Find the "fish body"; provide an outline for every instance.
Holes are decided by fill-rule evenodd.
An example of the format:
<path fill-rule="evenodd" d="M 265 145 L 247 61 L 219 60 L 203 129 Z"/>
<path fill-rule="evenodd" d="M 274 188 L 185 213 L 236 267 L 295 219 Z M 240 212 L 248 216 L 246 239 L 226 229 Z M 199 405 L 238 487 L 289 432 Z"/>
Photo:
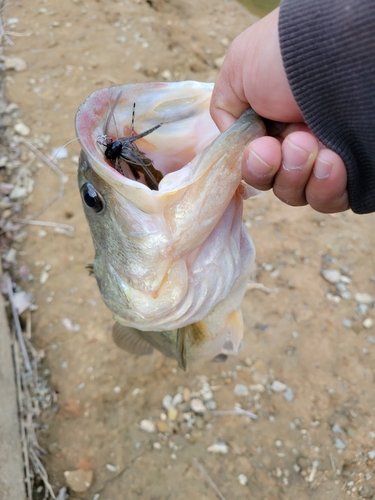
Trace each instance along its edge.
<path fill-rule="evenodd" d="M 262 121 L 252 110 L 248 110 L 230 129 L 221 134 L 208 113 L 213 84 L 194 82 L 133 84 L 94 92 L 79 108 L 76 118 L 76 131 L 82 147 L 79 163 L 78 181 L 86 217 L 90 227 L 95 249 L 93 269 L 102 297 L 115 318 L 114 340 L 120 346 L 137 354 L 149 354 L 151 345 L 165 354 L 176 359 L 181 367 L 201 357 L 212 358 L 224 350 L 237 352 L 242 339 L 243 325 L 240 307 L 253 266 L 255 253 L 253 244 L 242 222 L 243 199 L 249 196 L 249 191 L 241 182 L 241 159 L 247 142 L 266 133 Z M 155 191 L 139 180 L 127 178 L 106 159 L 99 138 L 104 134 L 115 139 L 141 133 L 155 127 L 154 131 L 136 141 L 137 147 L 161 175 Z M 136 106 L 135 133 L 130 127 L 134 102 Z M 111 121 L 106 120 L 114 100 L 117 106 L 111 111 Z"/>

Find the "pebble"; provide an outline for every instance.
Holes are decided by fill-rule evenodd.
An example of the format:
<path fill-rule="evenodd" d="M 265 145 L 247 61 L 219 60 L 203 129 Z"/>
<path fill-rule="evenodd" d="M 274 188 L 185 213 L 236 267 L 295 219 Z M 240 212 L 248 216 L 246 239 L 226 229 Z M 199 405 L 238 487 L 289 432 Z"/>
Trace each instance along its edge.
<path fill-rule="evenodd" d="M 368 340 L 366 341 L 372 344 L 375 344 L 375 337 L 371 336 L 368 336 L 366 340 Z"/>
<path fill-rule="evenodd" d="M 5 262 L 10 263 L 14 263 L 16 259 L 17 251 L 13 248 L 9 248 L 8 252 L 5 254 L 4 258 L 3 258 Z"/>
<path fill-rule="evenodd" d="M 170 428 L 168 424 L 164 421 L 158 421 L 156 425 L 158 432 L 165 433 L 170 431 Z"/>
<path fill-rule="evenodd" d="M 161 73 L 161 77 L 165 80 L 169 81 L 172 80 L 172 74 L 170 70 L 167 69 L 165 70 Z"/>
<path fill-rule="evenodd" d="M 365 304 L 371 304 L 374 300 L 374 296 L 373 298 L 370 294 L 364 293 L 356 293 L 355 295 L 355 299 L 358 303 Z"/>
<path fill-rule="evenodd" d="M 65 471 L 64 474 L 67 485 L 71 488 L 74 492 L 81 493 L 85 492 L 91 486 L 93 478 L 93 470 L 88 470 L 78 469 L 74 471 Z"/>
<path fill-rule="evenodd" d="M 274 380 L 271 385 L 271 390 L 276 393 L 280 393 L 283 392 L 287 389 L 287 385 L 282 382 L 278 380 Z"/>
<path fill-rule="evenodd" d="M 357 311 L 361 314 L 366 314 L 368 312 L 369 306 L 367 304 L 363 304 L 359 303 L 356 309 L 357 309 Z"/>
<path fill-rule="evenodd" d="M 80 326 L 77 324 L 73 324 L 71 320 L 68 318 L 63 318 L 62 321 L 63 326 L 68 330 L 73 332 L 77 332 L 80 330 Z"/>
<path fill-rule="evenodd" d="M 172 421 L 176 420 L 177 416 L 178 416 L 178 412 L 176 408 L 172 407 L 168 409 L 168 418 Z"/>
<path fill-rule="evenodd" d="M 374 494 L 374 488 L 370 485 L 364 485 L 360 488 L 359 492 L 360 496 L 364 498 L 371 498 Z"/>
<path fill-rule="evenodd" d="M 205 402 L 205 405 L 208 410 L 216 410 L 217 408 L 217 404 L 215 400 L 210 400 Z"/>
<path fill-rule="evenodd" d="M 226 443 L 222 442 L 217 442 L 219 443 L 216 443 L 207 448 L 207 451 L 212 453 L 221 454 L 227 454 L 228 452 L 228 447 Z"/>
<path fill-rule="evenodd" d="M 178 393 L 173 397 L 172 404 L 174 407 L 179 405 L 180 404 L 184 401 L 183 395 L 179 393 Z"/>
<path fill-rule="evenodd" d="M 375 458 L 375 450 L 372 450 L 368 452 L 368 457 L 372 460 L 374 460 Z"/>
<path fill-rule="evenodd" d="M 155 424 L 150 420 L 145 419 L 140 422 L 140 428 L 146 432 L 151 433 L 155 432 L 156 428 Z"/>
<path fill-rule="evenodd" d="M 249 386 L 250 390 L 255 392 L 262 393 L 266 390 L 265 389 L 264 385 L 260 384 L 254 384 Z"/>
<path fill-rule="evenodd" d="M 198 414 L 200 413 L 204 413 L 206 409 L 203 403 L 200 399 L 196 398 L 192 398 L 190 402 L 190 407 L 193 412 Z"/>
<path fill-rule="evenodd" d="M 17 57 L 7 57 L 4 62 L 5 64 L 6 69 L 10 70 L 14 70 L 18 72 L 24 71 L 27 67 L 27 64 L 25 60 L 21 58 Z"/>
<path fill-rule="evenodd" d="M 28 194 L 28 190 L 26 187 L 22 186 L 15 186 L 9 195 L 10 200 L 14 201 L 19 200 L 26 197 Z"/>
<path fill-rule="evenodd" d="M 322 270 L 322 277 L 328 282 L 332 284 L 336 284 L 340 282 L 342 276 L 340 271 L 332 269 L 326 269 Z"/>
<path fill-rule="evenodd" d="M 343 433 L 343 431 L 341 427 L 336 423 L 332 426 L 332 432 L 337 434 L 342 433 Z"/>
<path fill-rule="evenodd" d="M 234 393 L 236 396 L 240 396 L 242 397 L 247 396 L 249 395 L 249 391 L 247 387 L 245 385 L 241 384 L 236 384 L 235 388 L 234 389 Z"/>
<path fill-rule="evenodd" d="M 28 136 L 30 133 L 30 128 L 25 124 L 21 122 L 15 124 L 14 128 L 15 132 L 22 136 Z"/>
<path fill-rule="evenodd" d="M 52 155 L 53 159 L 65 159 L 69 157 L 68 151 L 66 147 L 62 146 L 63 147 L 57 147 L 52 149 Z"/>
<path fill-rule="evenodd" d="M 248 481 L 248 479 L 246 475 L 244 474 L 239 474 L 238 476 L 238 480 L 241 486 L 243 486 L 247 485 Z"/>
<path fill-rule="evenodd" d="M 374 322 L 372 318 L 367 318 L 362 322 L 363 326 L 367 329 L 369 329 L 373 327 Z"/>
<path fill-rule="evenodd" d="M 118 471 L 119 469 L 119 467 L 115 465 L 108 463 L 106 465 L 106 469 L 109 471 L 114 473 Z"/>
<path fill-rule="evenodd" d="M 347 318 L 344 318 L 342 322 L 342 325 L 346 328 L 351 329 L 353 325 L 351 320 Z"/>
<path fill-rule="evenodd" d="M 340 450 L 344 450 L 346 448 L 346 444 L 339 438 L 336 438 L 334 442 L 335 447 Z"/>
<path fill-rule="evenodd" d="M 291 388 L 287 388 L 284 393 L 283 396 L 286 402 L 292 402 L 294 399 L 294 393 L 292 389 Z"/>
<path fill-rule="evenodd" d="M 217 58 L 215 58 L 214 63 L 216 68 L 219 69 L 221 68 L 225 58 L 225 55 L 222 56 Z"/>
<path fill-rule="evenodd" d="M 168 394 L 169 395 L 164 396 L 163 400 L 162 401 L 162 405 L 164 409 L 168 411 L 172 406 L 172 402 L 173 400 L 172 396 Z"/>
<path fill-rule="evenodd" d="M 206 382 L 204 382 L 200 391 L 201 396 L 204 402 L 212 399 L 213 397 L 213 393 L 210 385 Z"/>
<path fill-rule="evenodd" d="M 153 442 L 153 448 L 156 450 L 161 450 L 162 446 L 159 442 L 155 442 L 154 444 Z"/>

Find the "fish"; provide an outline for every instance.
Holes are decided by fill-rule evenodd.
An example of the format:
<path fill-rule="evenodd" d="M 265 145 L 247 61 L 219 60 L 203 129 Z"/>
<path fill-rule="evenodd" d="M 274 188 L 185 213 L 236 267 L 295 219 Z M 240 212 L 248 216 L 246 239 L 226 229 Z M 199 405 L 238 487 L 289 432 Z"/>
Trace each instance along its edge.
<path fill-rule="evenodd" d="M 90 268 L 95 277 L 103 300 L 114 317 L 113 340 L 118 346 L 135 355 L 151 355 L 154 349 L 175 360 L 182 369 L 199 360 L 224 359 L 226 354 L 238 352 L 242 345 L 244 328 L 241 307 L 247 284 L 254 268 L 255 247 L 242 221 L 243 200 L 258 193 L 242 182 L 241 163 L 246 145 L 252 140 L 265 134 L 265 127 L 260 117 L 250 108 L 228 129 L 221 134 L 208 113 L 213 84 L 193 81 L 178 82 L 153 82 L 123 85 L 99 90 L 90 95 L 79 108 L 75 119 L 76 131 L 81 147 L 78 168 L 78 184 L 85 214 L 90 229 L 95 251 L 94 262 Z M 124 168 L 120 170 L 105 153 L 108 144 L 118 140 L 128 145 L 131 137 L 139 152 L 159 175 L 154 189 L 142 174 L 136 177 Z"/>

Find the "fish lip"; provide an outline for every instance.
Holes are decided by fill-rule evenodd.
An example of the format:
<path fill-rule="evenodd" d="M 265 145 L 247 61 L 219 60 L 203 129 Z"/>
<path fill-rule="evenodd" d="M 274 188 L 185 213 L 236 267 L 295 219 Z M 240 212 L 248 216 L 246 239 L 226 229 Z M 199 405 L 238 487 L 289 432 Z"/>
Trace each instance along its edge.
<path fill-rule="evenodd" d="M 132 101 L 144 100 L 143 104 L 149 96 L 152 106 L 156 110 L 163 104 L 171 102 L 173 108 L 173 101 L 181 100 L 187 95 L 191 95 L 192 102 L 198 103 L 203 100 L 209 102 L 213 87 L 213 83 L 187 81 L 183 82 L 150 82 L 135 84 L 127 84 L 101 89 L 94 92 L 80 105 L 75 118 L 75 127 L 77 136 L 82 147 L 90 161 L 92 167 L 101 178 L 104 171 L 108 180 L 115 189 L 121 185 L 139 189 L 143 191 L 150 191 L 147 186 L 135 180 L 125 177 L 104 159 L 104 152 L 97 141 L 111 135 L 104 133 L 108 108 L 114 95 L 122 94 L 119 102 L 120 110 L 122 102 L 130 102 L 130 95 L 134 94 Z M 157 97 L 158 91 L 164 91 L 165 98 Z M 155 114 L 155 122 L 161 123 L 161 117 Z M 158 191 L 154 191 L 153 196 L 157 195 Z M 152 136 L 149 141 L 152 145 Z"/>

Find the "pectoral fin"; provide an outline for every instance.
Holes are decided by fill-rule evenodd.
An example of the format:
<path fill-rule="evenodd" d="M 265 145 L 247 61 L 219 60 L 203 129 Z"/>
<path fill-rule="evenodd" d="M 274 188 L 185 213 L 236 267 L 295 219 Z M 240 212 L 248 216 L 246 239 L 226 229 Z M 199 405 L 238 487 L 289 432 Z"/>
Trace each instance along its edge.
<path fill-rule="evenodd" d="M 134 328 L 124 326 L 118 323 L 115 323 L 112 334 L 113 339 L 117 346 L 126 351 L 132 354 L 137 355 L 151 355 L 153 352 L 153 347 L 142 337 L 142 333 L 138 330 Z"/>
<path fill-rule="evenodd" d="M 186 328 L 182 328 L 177 330 L 176 349 L 176 357 L 178 364 L 179 367 L 185 371 L 186 371 L 187 362 L 186 355 L 186 337 L 187 333 Z"/>

